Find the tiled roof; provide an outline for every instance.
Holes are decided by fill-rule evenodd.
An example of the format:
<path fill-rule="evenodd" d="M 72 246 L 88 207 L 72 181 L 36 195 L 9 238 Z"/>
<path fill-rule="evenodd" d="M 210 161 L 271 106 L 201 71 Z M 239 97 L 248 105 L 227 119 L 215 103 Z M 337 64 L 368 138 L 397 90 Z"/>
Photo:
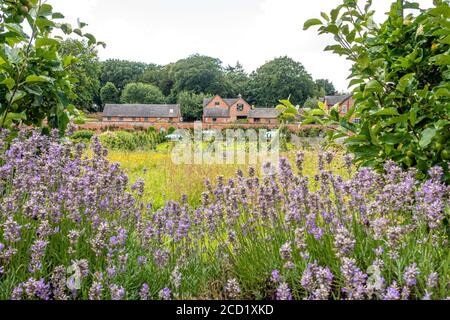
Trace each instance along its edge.
<path fill-rule="evenodd" d="M 229 111 L 228 109 L 222 108 L 205 108 L 204 111 L 204 115 L 205 117 L 220 118 L 226 118 L 230 116 Z"/>
<path fill-rule="evenodd" d="M 327 104 L 333 106 L 337 104 L 339 104 L 339 105 L 345 102 L 353 96 L 350 94 L 346 95 L 332 96 L 325 96 L 325 97 L 320 99 L 320 101 L 327 101 Z"/>
<path fill-rule="evenodd" d="M 107 104 L 104 109 L 103 116 L 106 117 L 140 117 L 163 118 L 173 118 L 180 117 L 181 115 L 180 105 L 154 104 Z"/>
<path fill-rule="evenodd" d="M 249 118 L 268 118 L 272 119 L 277 118 L 280 114 L 281 113 L 280 111 L 275 109 L 276 108 L 256 108 L 249 111 Z"/>
<path fill-rule="evenodd" d="M 228 106 L 231 106 L 239 100 L 241 98 L 223 98 L 223 99 Z M 203 106 L 205 107 L 215 98 L 205 98 L 203 101 Z"/>

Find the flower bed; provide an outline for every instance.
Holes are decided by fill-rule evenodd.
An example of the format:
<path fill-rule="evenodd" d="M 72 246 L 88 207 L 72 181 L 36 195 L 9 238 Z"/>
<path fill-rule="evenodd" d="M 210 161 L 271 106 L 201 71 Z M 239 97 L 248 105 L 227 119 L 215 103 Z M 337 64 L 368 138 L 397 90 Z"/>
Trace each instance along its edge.
<path fill-rule="evenodd" d="M 139 179 L 132 187 L 118 164 L 112 164 L 106 159 L 107 151 L 95 136 L 91 144 L 92 156 L 86 158 L 84 144 L 61 143 L 55 133 L 50 138 L 34 132 L 22 132 L 5 151 L 4 136 L 0 137 L 0 257 L 0 299 L 173 299 L 183 298 L 314 299 L 444 299 L 450 295 L 449 212 L 450 188 L 441 182 L 442 168 L 431 168 L 429 181 L 420 182 L 415 179 L 415 169 L 405 172 L 389 161 L 385 166 L 386 173 L 381 174 L 363 168 L 346 181 L 330 172 L 330 167 L 334 160 L 330 152 L 319 156 L 320 173 L 312 177 L 303 176 L 304 154 L 299 153 L 294 167 L 283 158 L 277 173 L 259 177 L 252 168 L 247 175 L 239 171 L 236 177 L 227 181 L 218 176 L 216 183 L 207 182 L 200 207 L 192 208 L 185 197 L 179 202 L 168 200 L 163 208 L 154 211 L 151 203 L 143 203 L 144 184 Z"/>

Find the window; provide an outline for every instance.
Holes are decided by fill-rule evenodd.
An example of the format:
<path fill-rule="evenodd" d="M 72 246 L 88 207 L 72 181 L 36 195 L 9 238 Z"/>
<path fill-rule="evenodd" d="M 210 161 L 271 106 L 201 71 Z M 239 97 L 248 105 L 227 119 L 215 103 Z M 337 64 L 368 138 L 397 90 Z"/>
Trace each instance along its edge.
<path fill-rule="evenodd" d="M 108 121 L 112 121 L 112 117 L 107 117 L 107 119 Z"/>
<path fill-rule="evenodd" d="M 124 118 L 123 117 L 119 117 L 119 121 L 124 121 Z"/>
<path fill-rule="evenodd" d="M 148 116 L 147 118 L 146 116 L 144 119 L 145 122 L 148 122 L 149 120 Z"/>
<path fill-rule="evenodd" d="M 256 123 L 260 123 L 261 121 L 261 119 L 259 118 L 255 118 L 254 121 Z"/>
<path fill-rule="evenodd" d="M 347 105 L 343 105 L 341 110 L 343 113 L 347 113 L 348 110 Z"/>
<path fill-rule="evenodd" d="M 212 121 L 213 122 L 217 122 L 217 118 L 213 118 Z"/>
<path fill-rule="evenodd" d="M 237 110 L 238 112 L 242 112 L 244 109 L 244 104 L 238 104 L 237 106 Z"/>

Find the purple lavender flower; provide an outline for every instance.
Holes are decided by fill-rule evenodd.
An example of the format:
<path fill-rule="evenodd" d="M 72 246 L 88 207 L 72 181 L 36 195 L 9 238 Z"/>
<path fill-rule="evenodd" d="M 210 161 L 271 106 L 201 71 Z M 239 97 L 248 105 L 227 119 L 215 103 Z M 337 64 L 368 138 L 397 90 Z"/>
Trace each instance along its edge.
<path fill-rule="evenodd" d="M 325 267 L 318 266 L 317 262 L 312 263 L 314 264 L 309 263 L 304 271 L 301 279 L 301 283 L 304 289 L 310 294 L 309 298 L 315 300 L 325 300 L 329 297 L 333 280 L 333 276 L 331 272 L 328 267 L 324 268 Z"/>
<path fill-rule="evenodd" d="M 166 287 L 167 288 L 162 289 L 159 293 L 159 297 L 163 300 L 171 300 L 171 291 L 170 289 Z"/>
<path fill-rule="evenodd" d="M 150 289 L 148 285 L 149 284 L 144 283 L 141 289 L 140 290 L 139 295 L 142 301 L 143 300 L 148 300 L 149 298 Z"/>
<path fill-rule="evenodd" d="M 114 300 L 123 300 L 125 293 L 125 292 L 124 288 L 119 286 L 115 284 L 111 284 L 109 288 L 110 288 L 111 299 Z"/>
<path fill-rule="evenodd" d="M 396 282 L 394 281 L 391 286 L 388 287 L 383 297 L 384 300 L 400 300 L 401 296 Z"/>
<path fill-rule="evenodd" d="M 279 283 L 281 279 L 281 276 L 279 270 L 273 270 L 271 274 L 271 279 L 270 279 L 272 283 Z"/>
<path fill-rule="evenodd" d="M 232 299 L 236 299 L 239 295 L 241 292 L 238 281 L 234 278 L 229 280 L 228 280 L 224 287 L 224 290 L 228 298 Z"/>
<path fill-rule="evenodd" d="M 287 283 L 281 283 L 277 289 L 276 292 L 276 300 L 292 300 L 292 296 L 291 291 Z"/>
<path fill-rule="evenodd" d="M 417 276 L 421 273 L 417 270 L 417 266 L 416 263 L 414 263 L 410 266 L 405 268 L 404 274 L 403 275 L 403 279 L 408 287 L 412 287 L 416 285 L 417 281 Z"/>

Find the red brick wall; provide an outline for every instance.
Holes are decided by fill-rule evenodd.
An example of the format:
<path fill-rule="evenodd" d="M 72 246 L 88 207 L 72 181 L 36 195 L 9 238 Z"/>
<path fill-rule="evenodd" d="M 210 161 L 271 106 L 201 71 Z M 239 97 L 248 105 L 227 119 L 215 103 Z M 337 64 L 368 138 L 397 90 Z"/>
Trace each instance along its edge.
<path fill-rule="evenodd" d="M 236 121 L 238 116 L 248 116 L 251 109 L 251 107 L 244 99 L 240 98 L 238 101 L 233 104 L 230 108 L 230 115 L 231 121 Z M 237 108 L 239 104 L 243 104 L 245 106 L 244 107 L 243 111 L 238 111 Z"/>
<path fill-rule="evenodd" d="M 215 96 L 206 107 L 207 108 L 222 108 L 226 109 L 230 108 L 228 106 L 223 99 L 219 96 Z M 216 102 L 220 103 L 218 104 L 220 105 L 216 105 Z"/>
<path fill-rule="evenodd" d="M 146 129 L 153 126 L 157 130 L 163 127 L 163 128 L 167 129 L 172 126 L 179 129 L 194 129 L 194 123 L 187 123 L 183 122 L 175 123 L 158 123 L 136 122 L 89 122 L 78 126 L 79 129 L 93 130 L 99 132 L 109 127 L 114 127 L 118 129 L 133 129 L 138 126 Z M 213 129 L 220 129 L 220 130 L 232 128 L 240 128 L 244 129 L 259 128 L 265 128 L 274 129 L 278 128 L 278 124 L 270 123 L 261 123 L 255 124 L 251 123 L 245 124 L 221 123 L 203 123 L 202 127 L 204 130 Z M 321 126 L 315 125 L 306 125 L 301 127 L 297 124 L 286 125 L 291 132 L 298 132 L 310 128 L 321 128 Z"/>
<path fill-rule="evenodd" d="M 257 122 L 256 123 L 255 118 L 249 118 L 249 123 L 254 124 L 273 124 L 277 125 L 278 123 L 278 119 L 273 118 L 259 118 L 259 121 Z"/>
<path fill-rule="evenodd" d="M 230 118 L 216 118 L 215 117 L 216 121 L 213 121 L 214 118 L 210 117 L 204 117 L 204 120 L 202 120 L 206 123 L 229 123 L 231 122 Z"/>
<path fill-rule="evenodd" d="M 148 120 L 144 118 L 131 118 L 123 117 L 122 119 L 119 117 L 111 117 L 111 119 L 108 119 L 108 117 L 103 117 L 103 122 L 107 122 L 106 123 L 110 122 L 114 123 L 121 122 L 134 122 L 153 123 L 157 122 L 166 123 L 177 123 L 181 122 L 181 121 L 180 117 L 174 118 L 158 118 L 160 119 L 154 118 L 147 118 Z"/>

